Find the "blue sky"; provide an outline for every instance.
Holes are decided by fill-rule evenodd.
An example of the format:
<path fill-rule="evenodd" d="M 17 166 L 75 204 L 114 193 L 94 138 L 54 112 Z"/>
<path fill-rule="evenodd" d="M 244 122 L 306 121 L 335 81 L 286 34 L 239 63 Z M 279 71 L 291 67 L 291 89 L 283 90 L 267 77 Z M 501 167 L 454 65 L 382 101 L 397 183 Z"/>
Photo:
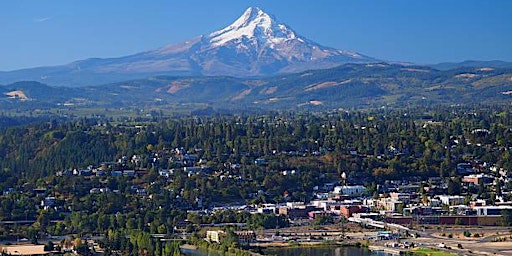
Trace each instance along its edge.
<path fill-rule="evenodd" d="M 508 0 L 342 0 L 265 0 L 261 1 L 241 0 L 80 0 L 0 0 L 0 70 L 10 70 L 30 67 L 63 64 L 91 57 L 114 57 L 127 55 L 156 48 L 220 29 L 230 24 L 249 6 L 260 7 L 294 29 L 298 33 L 323 45 L 340 49 L 353 50 L 379 59 L 423 63 L 469 60 L 501 60 L 512 61 L 512 1 Z"/>

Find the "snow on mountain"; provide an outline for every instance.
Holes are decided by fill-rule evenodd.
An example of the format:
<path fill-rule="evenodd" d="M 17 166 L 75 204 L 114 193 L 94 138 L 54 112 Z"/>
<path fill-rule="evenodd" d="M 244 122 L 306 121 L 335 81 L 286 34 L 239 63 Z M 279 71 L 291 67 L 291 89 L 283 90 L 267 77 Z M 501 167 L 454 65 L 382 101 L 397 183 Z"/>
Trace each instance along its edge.
<path fill-rule="evenodd" d="M 221 30 L 213 32 L 206 37 L 208 41 L 211 45 L 205 48 L 210 49 L 218 47 L 234 47 L 240 50 L 246 50 L 255 49 L 260 53 L 266 50 L 271 52 L 280 59 L 287 59 L 291 61 L 299 61 L 306 62 L 334 56 L 342 56 L 348 58 L 353 58 L 353 62 L 367 61 L 372 59 L 354 52 L 338 50 L 322 46 L 306 38 L 300 36 L 285 24 L 280 22 L 272 16 L 258 8 L 250 7 L 232 24 Z"/>
<path fill-rule="evenodd" d="M 99 59 L 88 59 L 61 66 L 30 69 L 0 73 L 0 83 L 9 83 L 22 79 L 33 80 L 55 85 L 74 86 L 90 85 L 164 74 L 169 75 L 217 75 L 242 77 L 249 76 L 257 76 L 304 71 L 304 70 L 329 68 L 346 63 L 358 63 L 375 62 L 375 59 L 351 51 L 339 50 L 323 46 L 301 36 L 289 27 L 258 8 L 250 7 L 234 22 L 225 28 L 205 35 L 201 35 L 181 43 L 168 45 L 157 49 L 119 58 Z"/>
<path fill-rule="evenodd" d="M 109 67 L 102 67 L 102 71 L 112 72 L 116 69 L 120 72 L 131 72 L 135 69 L 149 71 L 148 67 L 157 72 L 172 71 L 188 72 L 195 75 L 199 74 L 204 75 L 253 76 L 301 71 L 309 69 L 327 68 L 350 62 L 371 62 L 375 60 L 355 52 L 339 50 L 322 46 L 310 40 L 299 35 L 286 25 L 258 8 L 250 7 L 236 20 L 231 24 L 224 28 L 206 35 L 202 35 L 178 44 L 173 44 L 151 51 L 127 57 L 128 65 L 120 65 L 116 63 L 109 64 Z"/>
<path fill-rule="evenodd" d="M 236 20 L 233 24 L 221 30 L 214 32 L 209 35 L 209 42 L 214 46 L 221 46 L 231 41 L 239 41 L 244 37 L 259 43 L 265 44 L 271 47 L 274 44 L 278 44 L 288 40 L 296 38 L 295 32 L 290 29 L 284 24 L 279 24 L 268 14 L 257 8 L 251 7 L 246 10 L 243 15 Z"/>

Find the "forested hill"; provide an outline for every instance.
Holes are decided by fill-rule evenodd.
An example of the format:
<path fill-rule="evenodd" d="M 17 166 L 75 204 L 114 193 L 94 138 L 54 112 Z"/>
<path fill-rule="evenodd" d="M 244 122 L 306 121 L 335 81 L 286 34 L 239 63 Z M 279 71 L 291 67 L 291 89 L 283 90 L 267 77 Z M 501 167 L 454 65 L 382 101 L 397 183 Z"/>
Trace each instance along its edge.
<path fill-rule="evenodd" d="M 206 108 L 239 110 L 250 109 L 270 109 L 275 110 L 308 109 L 320 110 L 342 108 L 361 108 L 419 106 L 443 104 L 490 104 L 509 103 L 512 96 L 512 70 L 506 68 L 472 67 L 454 69 L 442 71 L 423 66 L 409 66 L 382 63 L 378 64 L 348 64 L 330 69 L 310 71 L 294 74 L 252 79 L 228 77 L 177 77 L 161 76 L 93 87 L 71 88 L 58 88 L 32 82 L 22 82 L 0 87 L 3 97 L 0 101 L 0 105 L 5 109 L 46 109 L 51 108 L 64 109 L 111 108 L 148 108 L 171 109 L 182 108 L 189 111 Z"/>
<path fill-rule="evenodd" d="M 474 111 L 446 111 L 430 115 L 421 112 L 351 113 L 313 115 L 228 117 L 208 118 L 189 118 L 151 122 L 118 123 L 111 121 L 85 119 L 59 124 L 55 122 L 43 123 L 5 129 L 0 136 L 0 168 L 19 178 L 43 178 L 60 171 L 84 168 L 118 160 L 127 157 L 138 156 L 137 164 L 124 167 L 130 169 L 167 169 L 175 167 L 171 159 L 173 149 L 181 148 L 203 160 L 211 170 L 226 170 L 226 163 L 241 164 L 240 173 L 254 182 L 253 186 L 270 182 L 285 182 L 276 186 L 269 186 L 277 196 L 286 190 L 293 192 L 307 192 L 324 177 L 325 181 L 339 176 L 340 172 L 347 172 L 350 178 L 365 183 L 403 177 L 415 177 L 448 176 L 454 173 L 456 164 L 467 160 L 468 156 L 475 160 L 490 162 L 512 170 L 512 164 L 507 145 L 512 145 L 512 121 L 508 112 Z M 277 175 L 280 171 L 293 169 L 300 172 L 298 183 Z M 269 162 L 264 167 L 251 165 L 256 159 L 263 157 Z M 237 195 L 242 199 L 250 190 Z M 296 187 L 292 184 L 303 184 L 303 187 Z M 248 184 L 247 189 L 257 189 Z M 483 130 L 489 133 L 473 132 Z"/>

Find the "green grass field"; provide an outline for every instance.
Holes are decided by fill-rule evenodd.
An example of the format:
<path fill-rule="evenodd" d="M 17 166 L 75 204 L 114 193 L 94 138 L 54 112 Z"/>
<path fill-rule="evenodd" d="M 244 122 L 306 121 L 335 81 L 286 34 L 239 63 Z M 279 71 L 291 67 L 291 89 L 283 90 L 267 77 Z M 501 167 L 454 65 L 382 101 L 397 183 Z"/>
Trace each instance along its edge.
<path fill-rule="evenodd" d="M 435 249 L 425 248 L 419 248 L 410 252 L 410 255 L 419 256 L 455 256 L 458 254 L 452 253 L 451 253 Z"/>

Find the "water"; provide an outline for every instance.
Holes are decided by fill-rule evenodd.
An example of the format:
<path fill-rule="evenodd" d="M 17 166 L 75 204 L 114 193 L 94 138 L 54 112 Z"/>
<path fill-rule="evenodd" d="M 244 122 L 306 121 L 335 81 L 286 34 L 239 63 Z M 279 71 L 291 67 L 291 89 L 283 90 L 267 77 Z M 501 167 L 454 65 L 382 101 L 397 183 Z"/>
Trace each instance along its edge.
<path fill-rule="evenodd" d="M 284 256 L 347 256 L 386 256 L 387 254 L 379 252 L 372 252 L 366 248 L 352 247 L 313 247 L 311 248 L 297 247 L 294 248 L 275 248 L 264 250 L 265 255 L 266 254 Z"/>
<path fill-rule="evenodd" d="M 350 247 L 296 247 L 292 248 L 279 248 L 263 249 L 263 255 L 293 256 L 348 256 L 388 256 L 389 254 L 381 252 L 372 252 L 366 248 Z M 185 255 L 192 256 L 225 256 L 222 252 L 213 251 L 197 250 L 187 250 L 183 249 L 182 251 Z"/>
<path fill-rule="evenodd" d="M 191 256 L 224 256 L 224 254 L 222 252 L 206 250 L 201 250 L 185 249 L 181 249 L 181 251 L 184 255 Z"/>

